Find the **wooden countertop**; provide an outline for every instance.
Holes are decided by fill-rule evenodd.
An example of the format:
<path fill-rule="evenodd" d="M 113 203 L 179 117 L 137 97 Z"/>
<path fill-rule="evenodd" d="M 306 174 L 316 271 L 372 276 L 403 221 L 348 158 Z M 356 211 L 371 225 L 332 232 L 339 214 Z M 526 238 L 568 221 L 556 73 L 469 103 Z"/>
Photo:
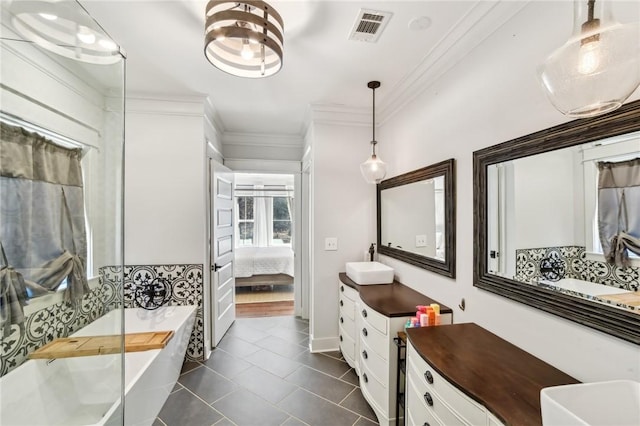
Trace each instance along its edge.
<path fill-rule="evenodd" d="M 339 273 L 339 278 L 342 283 L 358 291 L 361 299 L 364 303 L 376 311 L 388 317 L 396 317 L 411 316 L 415 315 L 417 305 L 429 305 L 433 303 L 439 303 L 441 314 L 452 313 L 451 309 L 428 297 L 396 281 L 392 284 L 374 285 L 358 285 L 347 276 L 346 273 Z"/>
<path fill-rule="evenodd" d="M 481 327 L 473 323 L 459 324 L 407 329 L 408 339 L 421 356 L 439 373 L 465 394 L 483 405 L 506 425 L 538 425 L 542 424 L 540 402 L 540 390 L 545 387 L 566 384 L 580 383 L 577 380 Z"/>

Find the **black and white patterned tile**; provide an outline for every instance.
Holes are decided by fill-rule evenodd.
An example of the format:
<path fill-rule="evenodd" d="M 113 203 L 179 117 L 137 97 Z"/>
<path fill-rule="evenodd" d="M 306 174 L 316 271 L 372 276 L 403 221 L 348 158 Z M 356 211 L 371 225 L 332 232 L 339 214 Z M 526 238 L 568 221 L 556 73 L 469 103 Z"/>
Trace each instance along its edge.
<path fill-rule="evenodd" d="M 561 247 L 533 248 L 516 250 L 516 270 L 515 279 L 522 282 L 535 283 L 541 278 L 540 267 L 540 261 L 548 257 L 561 261 L 565 268 L 564 278 L 573 278 L 614 287 L 631 291 L 638 291 L 640 287 L 640 267 L 623 268 L 604 262 L 587 259 L 585 247 L 577 246 L 563 246 Z"/>
<path fill-rule="evenodd" d="M 57 338 L 66 337 L 108 312 L 103 285 L 104 281 L 100 277 L 98 286 L 83 297 L 81 301 L 74 303 L 61 302 L 37 311 L 27 316 L 25 324 L 25 330 L 21 333 L 17 325 L 12 326 L 10 336 L 1 338 L 0 377 L 17 367 L 27 360 L 30 353 L 50 342 Z"/>
<path fill-rule="evenodd" d="M 170 264 L 168 265 L 126 265 L 122 268 L 116 267 L 106 267 L 101 270 L 108 288 L 113 286 L 110 282 L 118 282 L 117 278 L 122 277 L 124 290 L 124 307 L 127 308 L 140 306 L 136 299 L 136 290 L 152 283 L 158 279 L 166 280 L 170 288 L 170 298 L 165 302 L 165 306 L 181 306 L 190 305 L 197 306 L 196 317 L 193 329 L 187 350 L 186 358 L 191 361 L 204 360 L 204 315 L 202 298 L 203 288 L 203 264 Z M 117 293 L 112 288 L 109 293 Z"/>
<path fill-rule="evenodd" d="M 116 267 L 111 266 L 99 268 L 99 284 L 79 302 L 75 304 L 63 302 L 49 306 L 33 313 L 26 318 L 25 332 L 21 334 L 18 326 L 13 326 L 10 336 L 1 338 L 0 377 L 17 367 L 27 360 L 30 353 L 57 338 L 66 337 L 113 309 L 123 307 L 137 307 L 134 295 L 136 288 L 157 278 L 165 279 L 171 286 L 171 297 L 165 304 L 171 306 L 193 305 L 198 306 L 194 326 L 187 350 L 186 358 L 191 361 L 204 360 L 204 327 L 202 298 L 203 286 L 203 265 L 175 264 L 177 265 L 147 265 Z"/>

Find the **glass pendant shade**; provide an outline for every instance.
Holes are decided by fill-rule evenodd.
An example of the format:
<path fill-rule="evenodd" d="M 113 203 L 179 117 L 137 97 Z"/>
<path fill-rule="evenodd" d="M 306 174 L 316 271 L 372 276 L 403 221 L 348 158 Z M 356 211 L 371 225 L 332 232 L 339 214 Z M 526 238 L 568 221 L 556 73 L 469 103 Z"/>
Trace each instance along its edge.
<path fill-rule="evenodd" d="M 205 55 L 208 61 L 217 68 L 232 75 L 251 78 L 259 78 L 266 77 L 276 74 L 282 67 L 284 41 L 283 37 L 284 27 L 282 19 L 275 9 L 263 1 L 256 1 L 246 0 L 242 2 L 210 0 L 207 5 L 206 12 L 205 41 Z"/>
<path fill-rule="evenodd" d="M 384 179 L 387 169 L 387 165 L 374 154 L 372 156 L 360 165 L 360 169 L 363 176 L 367 183 L 376 184 Z"/>
<path fill-rule="evenodd" d="M 21 35 L 46 50 L 77 61 L 94 64 L 113 64 L 122 60 L 123 54 L 119 47 L 99 25 L 93 20 L 78 2 L 70 0 L 53 1 L 49 0 L 30 1 L 13 1 L 7 9 L 10 16 L 12 27 Z"/>
<path fill-rule="evenodd" d="M 636 89 L 640 84 L 640 25 L 636 23 L 623 25 L 613 20 L 609 2 L 604 0 L 593 1 L 577 0 L 574 3 L 574 26 L 572 35 L 566 43 L 551 54 L 541 66 L 539 70 L 539 78 L 551 103 L 563 114 L 573 117 L 588 117 L 606 113 L 619 107 Z"/>

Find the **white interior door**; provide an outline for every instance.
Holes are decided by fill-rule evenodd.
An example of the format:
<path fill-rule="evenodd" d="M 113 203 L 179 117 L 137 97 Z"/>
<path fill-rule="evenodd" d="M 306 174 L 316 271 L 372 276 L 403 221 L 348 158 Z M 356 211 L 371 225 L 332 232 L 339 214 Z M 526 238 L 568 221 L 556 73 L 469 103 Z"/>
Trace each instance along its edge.
<path fill-rule="evenodd" d="M 211 287 L 211 301 L 210 305 L 212 325 L 212 346 L 217 346 L 219 342 L 235 319 L 235 305 L 234 250 L 233 201 L 233 183 L 234 175 L 228 168 L 213 160 L 209 160 L 211 184 L 210 183 L 211 193 L 210 219 L 211 263 L 210 279 Z"/>

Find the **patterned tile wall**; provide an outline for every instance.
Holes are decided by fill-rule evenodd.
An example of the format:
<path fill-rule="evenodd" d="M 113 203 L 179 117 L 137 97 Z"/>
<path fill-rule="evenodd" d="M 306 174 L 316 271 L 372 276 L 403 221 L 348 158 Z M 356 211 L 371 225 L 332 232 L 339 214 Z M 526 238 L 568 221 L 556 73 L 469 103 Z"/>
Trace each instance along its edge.
<path fill-rule="evenodd" d="M 640 288 L 640 267 L 621 268 L 607 263 L 587 259 L 585 247 L 577 246 L 556 247 L 523 249 L 516 250 L 516 274 L 514 278 L 519 281 L 532 283 L 537 281 L 541 276 L 539 266 L 542 259 L 549 257 L 560 261 L 565 266 L 565 278 L 573 278 L 637 292 Z"/>
<path fill-rule="evenodd" d="M 98 286 L 83 297 L 81 301 L 74 304 L 63 302 L 58 303 L 37 311 L 26 317 L 25 333 L 20 333 L 18 325 L 14 325 L 9 337 L 1 337 L 0 377 L 17 367 L 27 360 L 28 355 L 32 352 L 57 338 L 66 337 L 103 315 L 113 308 L 119 306 L 118 300 L 122 300 L 122 295 L 118 293 L 117 287 L 103 285 L 102 277 L 100 277 Z"/>
<path fill-rule="evenodd" d="M 191 361 L 202 360 L 204 356 L 204 326 L 202 297 L 203 289 L 203 264 L 173 264 L 171 265 L 124 265 L 124 302 L 125 308 L 138 307 L 135 298 L 135 290 L 160 278 L 166 280 L 171 288 L 170 298 L 164 305 L 171 306 L 197 305 L 197 309 L 195 321 L 187 350 L 186 358 Z M 104 281 L 107 286 L 113 287 L 113 292 L 117 287 L 117 277 L 121 270 L 119 267 L 104 267 L 101 271 L 104 275 Z"/>
<path fill-rule="evenodd" d="M 165 278 L 171 287 L 171 296 L 165 305 L 198 305 L 196 317 L 186 356 L 191 361 L 202 360 L 204 356 L 204 328 L 202 298 L 203 284 L 203 265 L 130 265 L 123 267 L 104 267 L 99 269 L 99 285 L 75 305 L 62 302 L 37 311 L 26 317 L 25 333 L 20 333 L 18 326 L 13 326 L 10 336 L 1 338 L 0 377 L 22 364 L 30 353 L 57 338 L 66 337 L 115 308 L 121 307 L 123 297 L 120 282 L 124 277 L 124 307 L 138 307 L 133 297 L 136 288 L 157 278 Z"/>

